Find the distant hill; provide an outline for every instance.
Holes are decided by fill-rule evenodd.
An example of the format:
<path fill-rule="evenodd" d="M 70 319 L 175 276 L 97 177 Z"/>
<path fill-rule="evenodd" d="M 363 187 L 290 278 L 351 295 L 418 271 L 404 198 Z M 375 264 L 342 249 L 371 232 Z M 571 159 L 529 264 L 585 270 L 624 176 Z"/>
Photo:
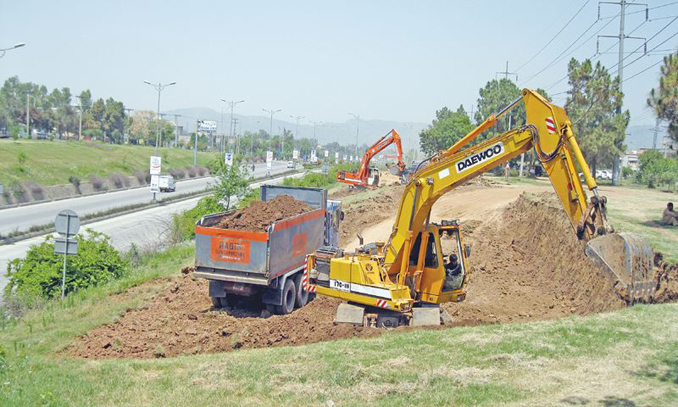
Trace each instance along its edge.
<path fill-rule="evenodd" d="M 359 144 L 372 144 L 392 129 L 396 129 L 402 138 L 405 149 L 418 148 L 418 133 L 428 125 L 424 123 L 401 122 L 381 120 L 360 120 Z M 356 122 L 353 118 L 340 123 L 324 123 L 316 126 L 316 137 L 320 144 L 335 142 L 346 145 L 355 143 L 356 133 Z M 200 107 L 189 108 L 172 110 L 165 113 L 169 115 L 166 119 L 174 121 L 173 114 L 182 115 L 178 119 L 178 123 L 188 132 L 195 131 L 196 119 L 216 121 L 221 129 L 221 113 L 210 108 Z M 268 131 L 270 126 L 270 116 L 247 116 L 234 114 L 234 118 L 238 119 L 238 132 L 250 131 L 255 132 L 261 129 Z M 285 129 L 295 132 L 297 122 L 281 119 L 285 116 L 281 112 L 279 121 L 274 115 L 273 126 L 273 134 L 280 134 Z M 312 124 L 301 122 L 299 128 L 300 137 L 312 138 L 314 130 Z M 226 110 L 224 116 L 225 127 L 227 132 L 230 115 Z"/>

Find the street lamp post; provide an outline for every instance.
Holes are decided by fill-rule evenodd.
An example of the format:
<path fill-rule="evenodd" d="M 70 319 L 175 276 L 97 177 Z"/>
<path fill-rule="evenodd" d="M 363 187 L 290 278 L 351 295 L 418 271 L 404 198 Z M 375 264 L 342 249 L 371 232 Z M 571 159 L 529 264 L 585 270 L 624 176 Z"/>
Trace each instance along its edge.
<path fill-rule="evenodd" d="M 356 130 L 356 138 L 355 155 L 357 158 L 358 154 L 358 145 L 359 133 L 359 129 L 360 115 L 356 115 L 352 113 L 349 113 L 349 115 L 353 116 L 356 120 L 357 125 Z"/>
<path fill-rule="evenodd" d="M 283 111 L 281 110 L 271 110 L 263 109 L 261 110 L 270 114 L 270 119 L 269 138 L 270 136 L 269 148 L 273 149 L 272 148 L 272 134 L 273 122 L 273 118 L 274 114 Z"/>
<path fill-rule="evenodd" d="M 297 140 L 298 142 L 299 136 L 299 128 L 300 120 L 306 117 L 302 116 L 294 116 L 290 115 L 290 117 L 296 119 L 296 127 L 294 141 L 296 145 Z M 284 150 L 284 134 L 283 136 L 283 152 Z"/>
<path fill-rule="evenodd" d="M 6 51 L 11 50 L 25 46 L 27 44 L 20 42 L 22 43 L 18 43 L 13 46 L 8 48 L 0 49 L 0 58 L 4 57 Z"/>
<path fill-rule="evenodd" d="M 230 117 L 229 136 L 233 136 L 234 131 L 235 127 L 233 123 L 233 114 L 234 108 L 237 104 L 245 102 L 245 100 L 233 101 L 228 101 L 222 98 L 221 101 L 228 104 L 230 108 Z M 236 143 L 236 147 L 235 154 L 238 154 L 239 150 L 239 136 L 238 139 Z"/>
<path fill-rule="evenodd" d="M 145 79 L 144 83 L 148 84 L 156 89 L 158 93 L 157 114 L 157 127 L 156 142 L 155 151 L 156 157 L 158 154 L 159 143 L 160 131 L 160 99 L 162 90 L 169 86 L 175 85 L 177 83 L 174 81 L 167 84 L 161 84 L 160 82 L 156 85 Z"/>

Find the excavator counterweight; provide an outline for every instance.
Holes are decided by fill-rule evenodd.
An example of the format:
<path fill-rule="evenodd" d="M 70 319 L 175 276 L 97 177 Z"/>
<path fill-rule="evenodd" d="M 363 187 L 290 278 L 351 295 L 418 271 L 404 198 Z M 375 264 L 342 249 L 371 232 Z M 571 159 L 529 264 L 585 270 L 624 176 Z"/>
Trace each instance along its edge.
<path fill-rule="evenodd" d="M 385 241 L 363 244 L 351 252 L 336 248 L 325 248 L 307 257 L 307 289 L 322 294 L 340 298 L 368 309 L 365 313 L 343 312 L 351 317 L 346 322 L 356 323 L 363 314 L 363 323 L 385 326 L 404 322 L 418 325 L 417 314 L 430 322 L 432 313 L 423 308 L 431 308 L 443 303 L 461 301 L 465 298 L 470 274 L 469 260 L 470 248 L 464 244 L 458 221 L 452 220 L 435 223 L 430 220 L 432 206 L 440 197 L 472 179 L 532 149 L 546 172 L 577 237 L 587 243 L 585 251 L 626 295 L 628 302 L 649 298 L 654 290 L 652 275 L 652 249 L 640 235 L 615 233 L 606 218 L 606 198 L 599 195 L 598 188 L 573 133 L 571 123 L 563 109 L 550 103 L 536 92 L 524 89 L 521 96 L 500 112 L 494 115 L 449 148 L 426 159 L 412 175 L 402 195 L 391 233 Z M 475 140 L 521 101 L 525 104 L 527 116 L 526 124 L 472 145 Z M 591 195 L 587 195 L 577 170 L 582 171 L 585 184 Z M 367 315 L 377 314 L 376 321 L 369 322 Z M 407 314 L 402 318 L 393 318 L 394 312 Z"/>

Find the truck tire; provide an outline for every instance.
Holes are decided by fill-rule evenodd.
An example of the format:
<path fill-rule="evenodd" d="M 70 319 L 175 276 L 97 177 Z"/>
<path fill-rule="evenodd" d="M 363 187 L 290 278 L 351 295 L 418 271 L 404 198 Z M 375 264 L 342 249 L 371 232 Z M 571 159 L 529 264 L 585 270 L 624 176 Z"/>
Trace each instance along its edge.
<path fill-rule="evenodd" d="M 300 308 L 304 306 L 308 303 L 309 299 L 309 292 L 305 290 L 302 285 L 302 281 L 303 273 L 299 272 L 294 279 L 294 281 L 296 288 L 296 299 L 295 304 L 296 308 Z"/>
<path fill-rule="evenodd" d="M 278 314 L 285 315 L 291 313 L 294 309 L 295 304 L 296 300 L 296 287 L 292 278 L 288 278 L 285 282 L 282 292 L 282 304 L 276 307 Z"/>
<path fill-rule="evenodd" d="M 210 297 L 214 308 L 220 309 L 228 306 L 228 303 L 227 298 L 223 297 Z"/>

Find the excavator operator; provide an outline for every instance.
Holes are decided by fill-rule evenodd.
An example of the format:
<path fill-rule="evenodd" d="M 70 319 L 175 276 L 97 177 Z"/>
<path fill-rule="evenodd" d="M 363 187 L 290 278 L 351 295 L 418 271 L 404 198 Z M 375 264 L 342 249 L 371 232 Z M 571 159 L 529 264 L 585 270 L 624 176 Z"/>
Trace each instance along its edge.
<path fill-rule="evenodd" d="M 458 260 L 457 254 L 452 253 L 449 257 L 449 261 L 445 265 L 445 276 L 444 291 L 460 288 L 463 278 L 461 271 L 461 266 Z"/>

